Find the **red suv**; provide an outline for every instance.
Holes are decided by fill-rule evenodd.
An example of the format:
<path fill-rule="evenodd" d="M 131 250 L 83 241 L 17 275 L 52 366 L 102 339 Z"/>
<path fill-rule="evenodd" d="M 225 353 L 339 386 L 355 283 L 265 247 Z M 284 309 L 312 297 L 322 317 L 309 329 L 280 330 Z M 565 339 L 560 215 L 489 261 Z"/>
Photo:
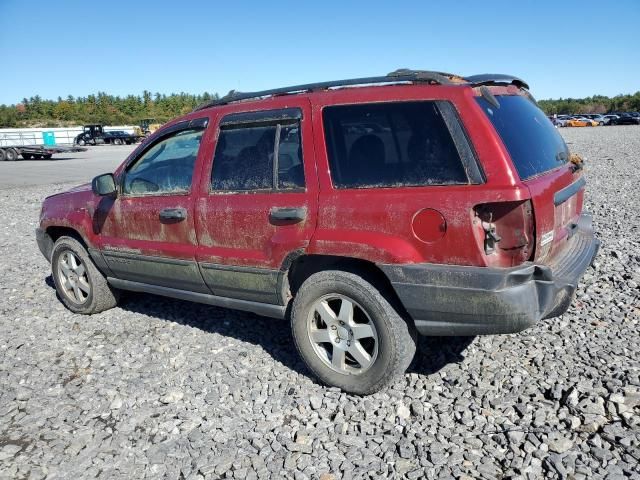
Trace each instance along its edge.
<path fill-rule="evenodd" d="M 525 82 L 507 75 L 479 75 L 465 78 L 437 72 L 399 70 L 387 76 L 312 84 L 252 93 L 231 93 L 165 125 L 144 141 L 114 173 L 44 200 L 37 237 L 41 251 L 50 262 L 59 297 L 72 312 L 91 314 L 116 306 L 119 290 L 146 292 L 290 319 L 296 347 L 311 371 L 323 382 L 360 395 L 375 392 L 407 369 L 415 353 L 416 333 L 441 336 L 510 333 L 525 329 L 541 319 L 560 315 L 567 310 L 578 282 L 598 251 L 589 216 L 582 213 L 585 181 L 582 166 L 529 94 Z"/>

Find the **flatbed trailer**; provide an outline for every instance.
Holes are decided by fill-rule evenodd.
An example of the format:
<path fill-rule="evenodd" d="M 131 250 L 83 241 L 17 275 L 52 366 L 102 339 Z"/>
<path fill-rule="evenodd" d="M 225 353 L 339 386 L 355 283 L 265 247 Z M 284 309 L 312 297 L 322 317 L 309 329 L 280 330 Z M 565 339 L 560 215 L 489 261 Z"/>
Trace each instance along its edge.
<path fill-rule="evenodd" d="M 65 153 L 82 151 L 86 151 L 86 148 L 75 146 L 40 145 L 35 143 L 35 135 L 13 134 L 4 134 L 0 136 L 0 161 L 16 161 L 22 159 L 28 160 L 33 159 L 51 159 L 54 154 L 59 153 Z"/>

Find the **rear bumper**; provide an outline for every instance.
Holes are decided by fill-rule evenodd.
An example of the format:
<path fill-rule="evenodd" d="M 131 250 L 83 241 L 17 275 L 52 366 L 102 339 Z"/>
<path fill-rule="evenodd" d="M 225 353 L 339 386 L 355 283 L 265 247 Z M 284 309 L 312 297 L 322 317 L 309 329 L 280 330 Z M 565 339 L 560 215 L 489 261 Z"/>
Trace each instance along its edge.
<path fill-rule="evenodd" d="M 561 254 L 545 265 L 528 262 L 517 267 L 507 268 L 472 267 L 428 264 L 398 265 L 379 265 L 388 277 L 400 300 L 415 323 L 418 332 L 424 335 L 445 336 L 513 333 L 526 329 L 541 319 L 559 316 L 568 309 L 580 279 L 597 254 L 600 243 L 595 237 L 591 223 L 591 216 L 583 214 Z"/>

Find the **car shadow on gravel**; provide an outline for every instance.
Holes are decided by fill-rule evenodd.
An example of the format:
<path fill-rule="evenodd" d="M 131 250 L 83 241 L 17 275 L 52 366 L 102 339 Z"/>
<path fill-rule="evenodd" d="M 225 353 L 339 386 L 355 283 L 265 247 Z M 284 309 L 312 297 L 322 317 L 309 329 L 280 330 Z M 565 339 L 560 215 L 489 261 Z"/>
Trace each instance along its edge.
<path fill-rule="evenodd" d="M 207 333 L 215 333 L 226 336 L 261 347 L 278 362 L 302 375 L 311 376 L 295 349 L 288 321 L 269 318 L 246 312 L 233 310 L 143 293 L 125 292 L 118 305 L 122 310 L 196 328 Z M 418 336 L 417 353 L 407 372 L 428 375 L 436 373 L 447 365 L 453 363 L 458 363 L 464 360 L 463 352 L 471 344 L 475 337 L 428 337 Z M 55 289 L 51 274 L 44 280 L 48 286 Z"/>
<path fill-rule="evenodd" d="M 462 362 L 465 359 L 464 352 L 471 344 L 475 340 L 475 336 L 459 337 L 427 337 L 419 335 L 416 354 L 412 363 L 408 369 L 408 373 L 415 373 L 429 375 L 436 373 L 449 364 Z"/>

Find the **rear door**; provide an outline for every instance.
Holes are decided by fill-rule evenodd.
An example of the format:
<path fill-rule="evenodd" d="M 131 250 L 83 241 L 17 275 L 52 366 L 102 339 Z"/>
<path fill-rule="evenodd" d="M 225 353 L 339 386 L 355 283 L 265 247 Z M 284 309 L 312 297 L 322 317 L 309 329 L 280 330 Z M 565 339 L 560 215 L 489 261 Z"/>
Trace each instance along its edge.
<path fill-rule="evenodd" d="M 281 279 L 281 268 L 287 256 L 307 247 L 316 225 L 317 194 L 310 105 L 307 99 L 288 99 L 286 107 L 252 112 L 237 111 L 221 115 L 217 125 L 217 139 L 211 168 L 203 177 L 202 192 L 195 205 L 197 238 L 199 245 L 196 257 L 206 283 L 215 295 L 268 303 L 280 303 Z"/>
<path fill-rule="evenodd" d="M 585 182 L 580 171 L 569 161 L 569 150 L 561 136 L 542 111 L 528 98 L 522 95 L 496 95 L 499 106 L 493 104 L 486 98 L 477 96 L 477 101 L 499 134 L 521 179 L 528 187 L 531 193 L 535 220 L 536 242 L 536 260 L 543 261 L 551 257 L 563 247 L 582 209 Z"/>
<path fill-rule="evenodd" d="M 201 278 L 195 259 L 196 239 L 195 235 L 193 199 L 191 191 L 201 141 L 208 119 L 203 118 L 196 121 L 186 122 L 169 127 L 132 159 L 119 174 L 119 195 L 99 209 L 94 222 L 100 233 L 101 246 L 105 260 L 117 278 L 130 281 L 198 292 L 209 292 Z"/>

